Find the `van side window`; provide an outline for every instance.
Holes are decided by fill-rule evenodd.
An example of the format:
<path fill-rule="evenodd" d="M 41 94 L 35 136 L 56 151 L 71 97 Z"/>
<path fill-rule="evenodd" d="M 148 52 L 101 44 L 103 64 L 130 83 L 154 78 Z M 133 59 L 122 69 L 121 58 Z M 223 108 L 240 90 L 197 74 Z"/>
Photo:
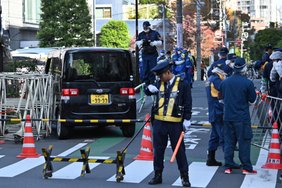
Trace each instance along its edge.
<path fill-rule="evenodd" d="M 54 75 L 61 75 L 62 67 L 61 60 L 58 58 L 51 58 L 50 66 L 50 70 L 53 76 Z"/>

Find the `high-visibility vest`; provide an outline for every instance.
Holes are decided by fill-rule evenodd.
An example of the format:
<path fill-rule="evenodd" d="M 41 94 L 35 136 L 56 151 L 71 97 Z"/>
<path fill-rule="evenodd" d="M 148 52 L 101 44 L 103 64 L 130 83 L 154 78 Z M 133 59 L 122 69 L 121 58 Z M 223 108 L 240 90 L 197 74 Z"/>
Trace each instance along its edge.
<path fill-rule="evenodd" d="M 182 96 L 179 94 L 179 90 L 178 88 L 180 80 L 180 77 L 176 77 L 176 79 L 170 89 L 171 89 L 171 91 L 168 99 L 166 99 L 165 87 L 164 82 L 161 82 L 161 83 L 158 96 L 157 99 L 158 100 L 156 108 L 158 109 L 154 117 L 157 120 L 171 122 L 182 122 L 183 117 L 183 114 L 181 114 L 177 113 L 177 109 L 179 108 L 179 95 Z"/>

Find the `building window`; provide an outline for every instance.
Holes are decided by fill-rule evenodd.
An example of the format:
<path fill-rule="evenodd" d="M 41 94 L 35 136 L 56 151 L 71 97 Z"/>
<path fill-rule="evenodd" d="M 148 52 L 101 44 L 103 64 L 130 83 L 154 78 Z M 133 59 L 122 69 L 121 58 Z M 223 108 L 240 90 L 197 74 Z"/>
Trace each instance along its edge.
<path fill-rule="evenodd" d="M 96 18 L 111 18 L 112 14 L 111 13 L 111 7 L 97 7 L 96 10 Z"/>
<path fill-rule="evenodd" d="M 24 0 L 24 22 L 27 23 L 35 24 L 39 24 L 40 20 L 41 8 L 41 0 Z"/>

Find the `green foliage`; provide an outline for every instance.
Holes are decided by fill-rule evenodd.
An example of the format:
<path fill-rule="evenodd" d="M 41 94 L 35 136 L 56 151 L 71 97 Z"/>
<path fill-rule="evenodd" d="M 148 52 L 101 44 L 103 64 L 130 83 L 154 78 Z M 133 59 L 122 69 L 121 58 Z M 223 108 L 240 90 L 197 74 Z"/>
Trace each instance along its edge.
<path fill-rule="evenodd" d="M 19 69 L 25 68 L 28 72 L 31 72 L 38 71 L 37 69 L 37 65 L 41 64 L 40 63 L 38 60 L 30 58 L 25 58 L 27 59 L 17 60 L 9 61 L 8 63 L 4 65 L 4 71 L 7 72 L 16 72 L 18 68 Z"/>
<path fill-rule="evenodd" d="M 278 42 L 282 40 L 282 30 L 272 29 L 274 28 L 270 28 L 268 29 L 260 30 L 256 35 L 255 37 L 254 44 L 250 45 L 251 55 L 251 59 L 255 60 L 260 59 L 264 53 L 264 50 L 267 45 L 270 44 L 274 47 L 276 47 L 278 43 Z"/>
<path fill-rule="evenodd" d="M 40 29 L 37 35 L 38 39 L 41 41 L 40 44 L 41 47 L 49 47 L 56 46 L 60 47 L 63 46 L 67 47 L 76 46 L 93 46 L 93 36 L 91 32 L 91 17 L 89 14 L 88 6 L 86 0 L 75 0 L 77 1 L 69 0 L 58 0 L 54 1 L 46 0 L 42 0 L 42 12 L 41 16 Z"/>
<path fill-rule="evenodd" d="M 104 47 L 123 48 L 128 48 L 130 44 L 130 38 L 128 30 L 128 27 L 126 23 L 122 21 L 115 20 L 111 20 L 101 28 L 101 32 L 99 38 L 99 45 Z"/>

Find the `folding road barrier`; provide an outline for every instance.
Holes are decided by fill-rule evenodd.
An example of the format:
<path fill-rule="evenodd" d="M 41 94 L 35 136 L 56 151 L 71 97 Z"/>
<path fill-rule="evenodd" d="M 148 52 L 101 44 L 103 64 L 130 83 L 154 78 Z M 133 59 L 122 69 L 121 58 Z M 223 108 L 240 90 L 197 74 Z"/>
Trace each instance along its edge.
<path fill-rule="evenodd" d="M 81 156 L 81 158 L 71 158 L 61 157 L 51 156 L 51 154 L 53 147 L 51 144 L 48 148 L 49 149 L 43 148 L 42 149 L 43 155 L 45 159 L 45 162 L 43 172 L 43 176 L 46 180 L 47 179 L 52 176 L 53 171 L 53 167 L 51 162 L 82 162 L 81 176 L 83 176 L 87 173 L 88 173 L 92 172 L 90 170 L 89 163 L 95 163 L 112 164 L 116 164 L 116 181 L 119 182 L 123 180 L 124 178 L 123 176 L 125 175 L 124 162 L 126 152 L 124 149 L 121 153 L 121 151 L 117 151 L 117 155 L 115 160 L 107 159 L 95 159 L 93 158 L 89 159 L 90 147 L 86 147 L 86 149 L 82 149 L 80 150 Z"/>

